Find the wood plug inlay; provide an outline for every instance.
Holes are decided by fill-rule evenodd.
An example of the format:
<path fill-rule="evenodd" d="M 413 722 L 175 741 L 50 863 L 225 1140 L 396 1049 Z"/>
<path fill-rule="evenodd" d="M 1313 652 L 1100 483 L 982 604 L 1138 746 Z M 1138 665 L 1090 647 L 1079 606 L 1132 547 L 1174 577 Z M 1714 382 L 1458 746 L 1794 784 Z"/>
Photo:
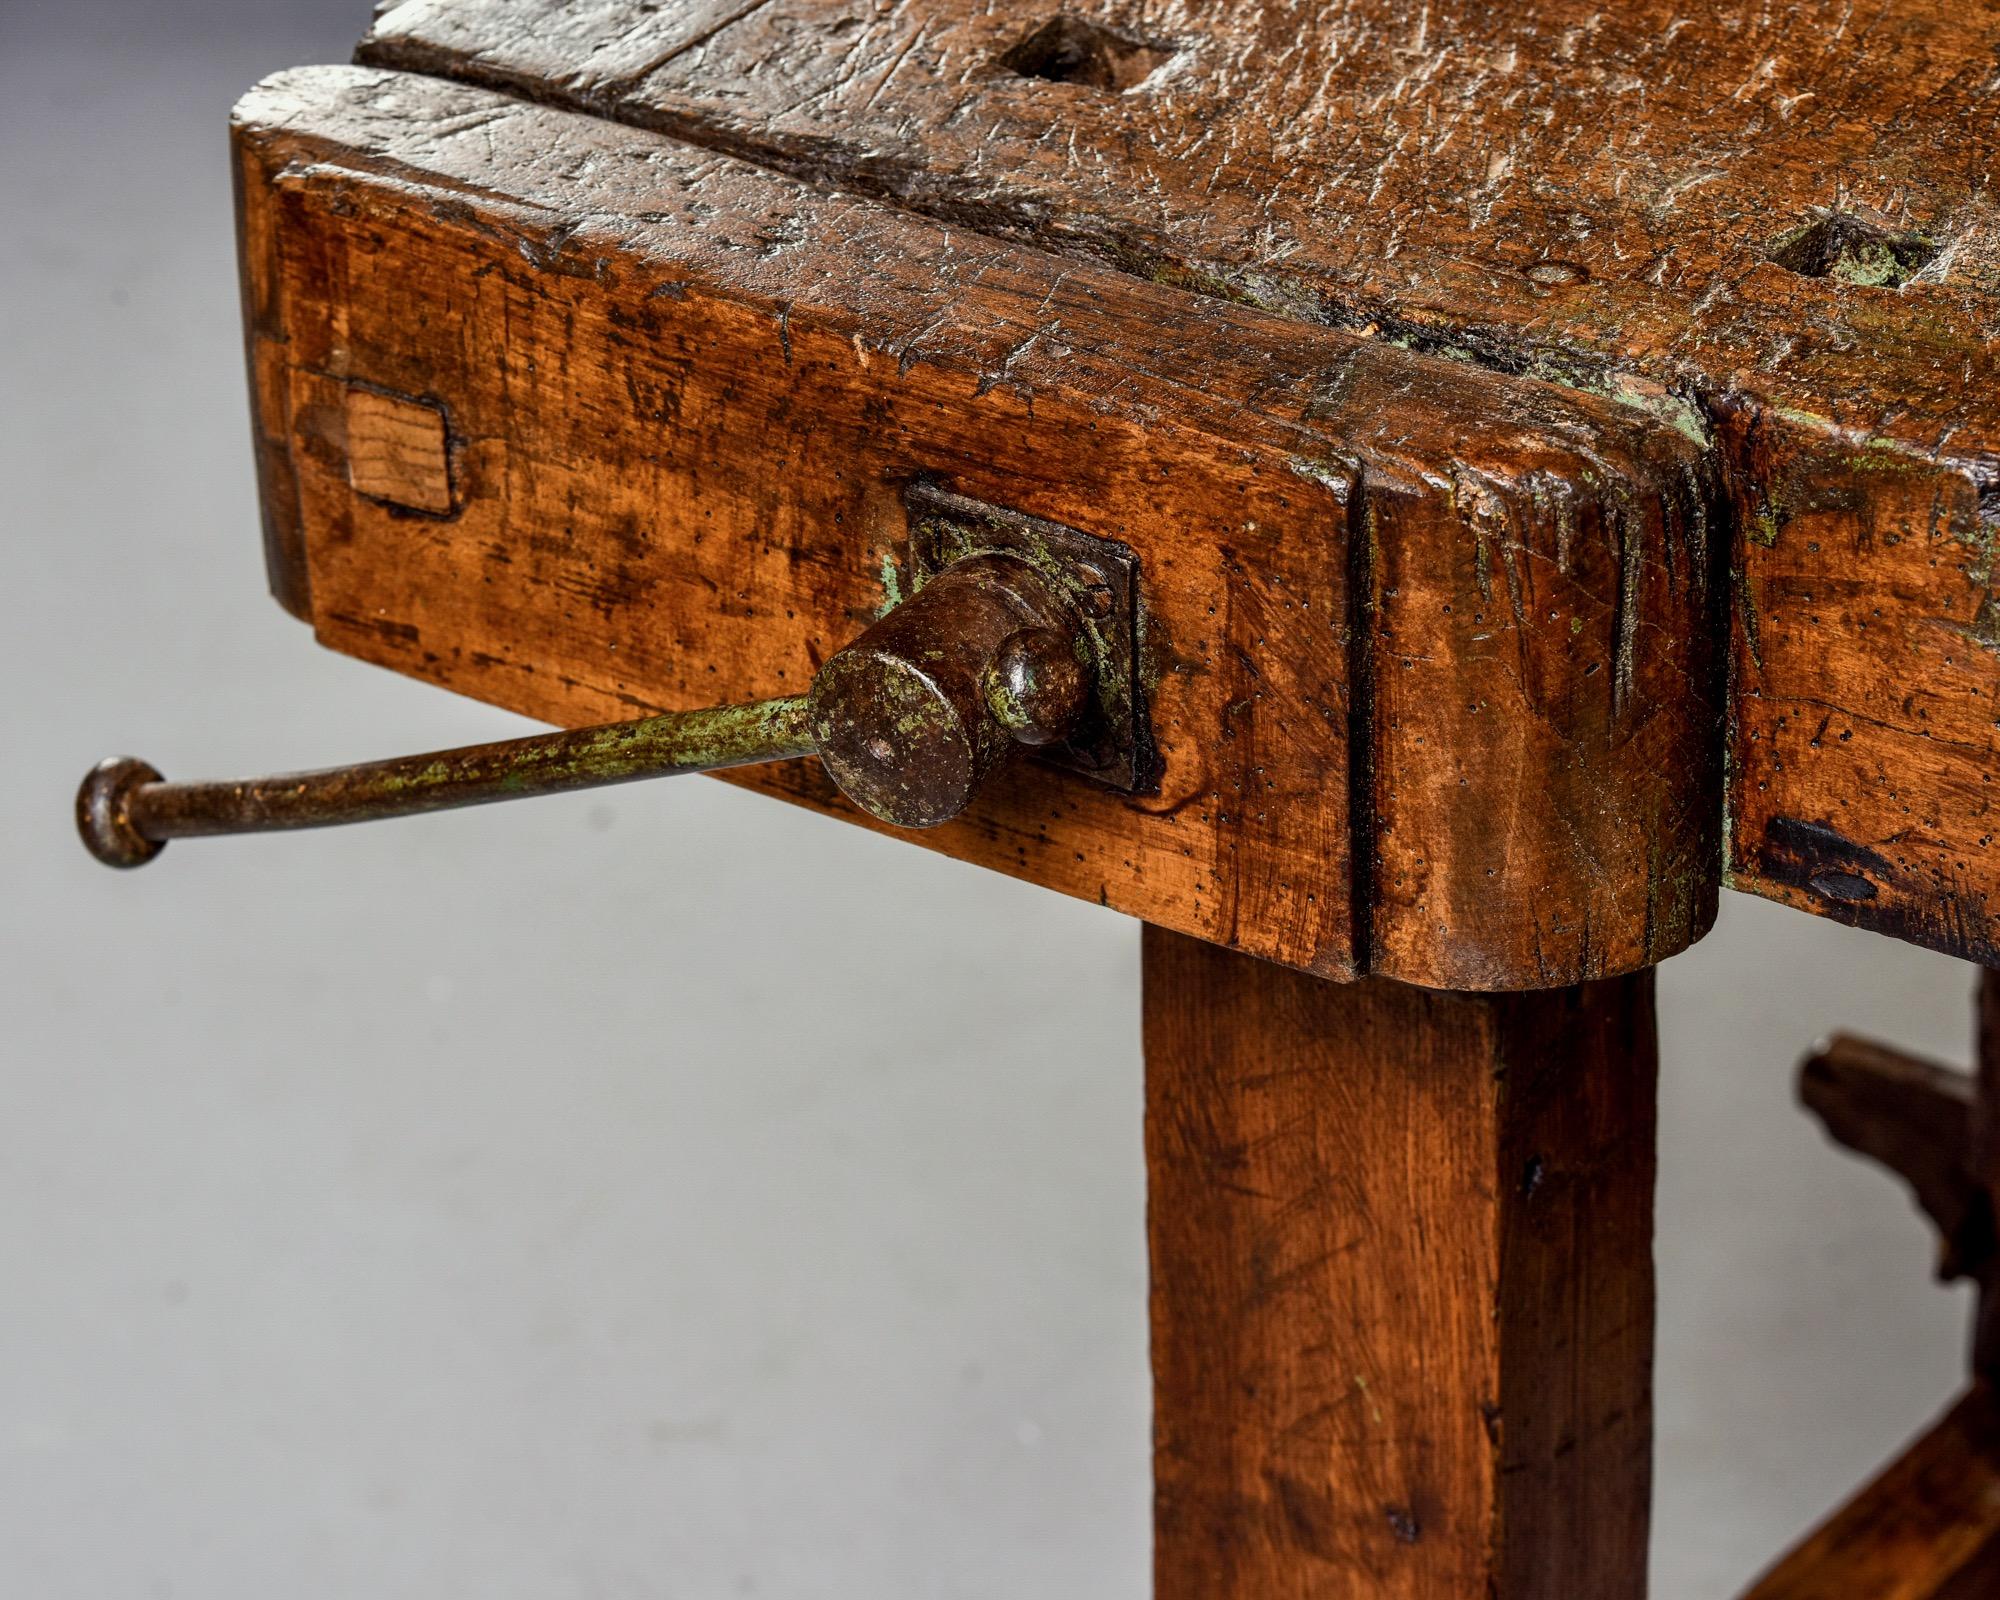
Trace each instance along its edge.
<path fill-rule="evenodd" d="M 345 400 L 349 482 L 356 493 L 403 508 L 439 516 L 450 514 L 453 505 L 445 417 L 438 406 L 358 387 L 349 387 Z"/>

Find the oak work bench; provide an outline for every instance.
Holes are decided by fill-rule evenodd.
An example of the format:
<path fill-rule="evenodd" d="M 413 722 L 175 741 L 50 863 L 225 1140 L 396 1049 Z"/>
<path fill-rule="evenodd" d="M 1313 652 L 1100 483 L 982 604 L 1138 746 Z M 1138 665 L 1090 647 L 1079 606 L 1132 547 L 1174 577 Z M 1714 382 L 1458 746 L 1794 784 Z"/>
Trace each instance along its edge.
<path fill-rule="evenodd" d="M 1724 885 L 1989 966 L 2000 962 L 2000 597 L 2000 8 L 1967 0 L 1724 0 L 1703 9 L 1650 0 L 1050 0 L 390 0 L 349 64 L 284 71 L 248 93 L 233 120 L 250 380 L 269 573 L 276 597 L 333 649 L 579 731 L 259 783 L 177 785 L 130 758 L 99 767 L 79 797 L 90 847 L 127 866 L 185 834 L 324 823 L 699 768 L 1143 919 L 1155 1423 L 1155 1591 L 1161 1600 L 1636 1600 L 1645 1584 L 1651 1441 L 1656 965 L 1705 933 Z M 1990 1288 L 1970 1387 L 1935 1429 L 1757 1583 L 1753 1600 L 1993 1600 L 2000 1563 L 2000 990 L 1988 975 L 1978 1075 L 1840 1038 L 1806 1064 L 1803 1094 L 1835 1136 L 1899 1172 L 1940 1228 L 1944 1269 Z"/>

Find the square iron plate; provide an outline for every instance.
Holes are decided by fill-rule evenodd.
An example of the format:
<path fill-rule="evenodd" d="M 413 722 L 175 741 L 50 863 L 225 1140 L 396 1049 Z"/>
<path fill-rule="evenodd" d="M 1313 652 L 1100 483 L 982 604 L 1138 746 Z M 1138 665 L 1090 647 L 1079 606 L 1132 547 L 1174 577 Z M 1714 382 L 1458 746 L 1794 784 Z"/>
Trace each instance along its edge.
<path fill-rule="evenodd" d="M 1136 553 L 1121 543 L 919 483 L 907 492 L 913 584 L 916 589 L 957 561 L 980 553 L 1004 553 L 1029 561 L 1075 603 L 1089 640 L 1095 679 L 1092 710 L 1077 735 L 1065 744 L 1035 749 L 1034 757 L 1126 792 L 1153 792 L 1157 782 L 1156 760 L 1139 669 L 1140 605 L 1139 564 Z"/>

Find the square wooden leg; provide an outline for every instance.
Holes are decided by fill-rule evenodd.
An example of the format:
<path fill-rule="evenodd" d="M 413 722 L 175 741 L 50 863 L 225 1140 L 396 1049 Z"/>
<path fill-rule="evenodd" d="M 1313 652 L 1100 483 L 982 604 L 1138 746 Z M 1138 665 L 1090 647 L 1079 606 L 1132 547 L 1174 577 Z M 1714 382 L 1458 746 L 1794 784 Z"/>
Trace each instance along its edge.
<path fill-rule="evenodd" d="M 1337 985 L 1148 927 L 1144 978 L 1155 1430 L 1155 1594 L 1161 1600 L 1636 1600 L 1644 1594 L 1650 1483 L 1656 1043 L 1651 973 L 1522 995 L 1429 992 L 1380 979 Z"/>

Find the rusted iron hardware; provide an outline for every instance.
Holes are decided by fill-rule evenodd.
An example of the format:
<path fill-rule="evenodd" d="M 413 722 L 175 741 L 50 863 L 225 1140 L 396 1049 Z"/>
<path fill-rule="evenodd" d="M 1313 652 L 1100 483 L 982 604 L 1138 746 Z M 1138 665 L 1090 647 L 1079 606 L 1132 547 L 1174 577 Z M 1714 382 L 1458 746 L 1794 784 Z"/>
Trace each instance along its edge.
<path fill-rule="evenodd" d="M 1139 669 L 1139 563 L 1136 554 L 1124 544 L 920 483 L 906 497 L 911 530 L 910 547 L 918 587 L 973 554 L 1003 553 L 1028 562 L 1072 597 L 1088 647 L 1083 657 L 1092 674 L 1090 701 L 1082 718 L 1065 740 L 1037 750 L 1039 760 L 1085 774 L 1107 786 L 1129 792 L 1146 792 L 1157 782 L 1157 762 Z"/>
<path fill-rule="evenodd" d="M 807 693 L 332 769 L 241 781 L 169 783 L 147 762 L 124 756 L 103 761 L 86 776 L 75 802 L 79 831 L 92 854 L 110 866 L 133 867 L 153 859 L 174 838 L 339 825 L 670 775 L 817 755 L 846 798 L 881 821 L 907 828 L 930 828 L 958 816 L 999 761 L 1025 745 L 1079 767 L 1076 738 L 1105 742 L 1131 718 L 1131 630 L 1107 629 L 1101 614 L 1104 561 L 1079 563 L 1042 547 L 1009 549 L 994 540 L 938 565 L 916 562 L 916 592 L 825 662 Z M 1130 573 L 1119 573 L 1126 604 L 1132 604 Z"/>

